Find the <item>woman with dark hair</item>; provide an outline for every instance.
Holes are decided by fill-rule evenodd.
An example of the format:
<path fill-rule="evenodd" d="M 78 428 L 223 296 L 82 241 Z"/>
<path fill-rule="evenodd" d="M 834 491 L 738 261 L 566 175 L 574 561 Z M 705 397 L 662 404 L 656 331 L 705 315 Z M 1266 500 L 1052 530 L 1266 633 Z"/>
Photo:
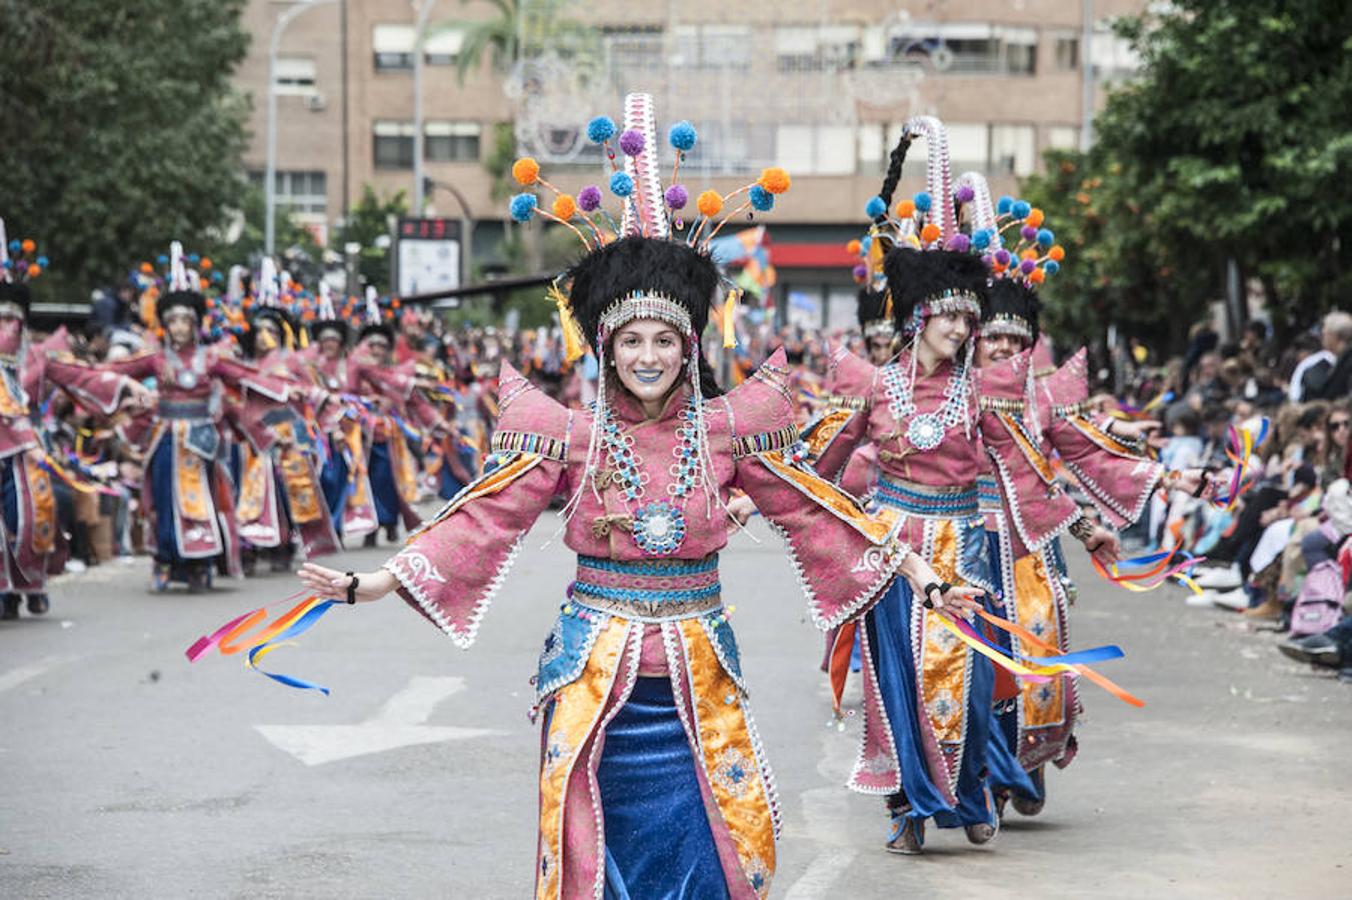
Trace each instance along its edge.
<path fill-rule="evenodd" d="M 492 469 L 455 498 L 377 572 L 348 574 L 308 564 L 301 572 L 307 587 L 320 595 L 372 601 L 394 591 L 462 646 L 468 646 L 525 535 L 556 493 L 567 494 L 565 543 L 579 554 L 575 582 L 540 657 L 537 692 L 543 723 L 536 892 L 538 897 L 765 897 L 774 868 L 778 818 L 770 772 L 750 717 L 735 639 L 723 608 L 717 565 L 729 531 L 728 495 L 743 489 L 787 540 L 817 625 L 834 626 L 874 602 L 900 570 L 939 605 L 970 603 L 973 590 L 943 586 L 927 565 L 897 540 L 897 516 L 868 517 L 855 501 L 802 465 L 782 351 L 737 389 L 723 395 L 699 345 L 713 305 L 725 303 L 718 270 L 700 242 L 672 237 L 671 217 L 657 176 L 650 100 L 630 94 L 622 148 L 628 167 L 610 185 L 627 203 L 619 236 L 609 241 L 562 201 L 552 207 L 561 221 L 589 229 L 588 255 L 568 272 L 569 290 L 555 296 L 570 343 L 584 336 L 602 366 L 597 401 L 591 411 L 569 410 L 549 399 L 504 361 Z M 783 170 L 768 170 L 751 190 L 761 210 L 771 189 L 788 188 Z M 511 204 L 518 219 L 534 217 L 536 195 L 521 194 Z M 682 153 L 694 142 L 694 129 L 684 122 L 673 128 L 673 142 Z M 522 183 L 538 182 L 533 159 L 516 166 Z M 605 141 L 617 131 L 608 118 L 588 128 Z"/>

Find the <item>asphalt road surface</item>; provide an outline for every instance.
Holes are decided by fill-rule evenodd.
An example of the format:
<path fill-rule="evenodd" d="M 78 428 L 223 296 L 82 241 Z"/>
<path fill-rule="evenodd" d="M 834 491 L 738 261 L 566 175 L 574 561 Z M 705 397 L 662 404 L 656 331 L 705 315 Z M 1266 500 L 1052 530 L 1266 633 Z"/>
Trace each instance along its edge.
<path fill-rule="evenodd" d="M 56 584 L 48 617 L 0 623 L 0 898 L 401 897 L 526 898 L 532 891 L 538 733 L 527 719 L 536 654 L 556 612 L 573 561 L 546 520 L 533 533 L 470 652 L 463 652 L 398 600 L 333 610 L 312 632 L 267 660 L 272 668 L 327 684 L 332 696 L 283 688 L 218 654 L 189 666 L 182 652 L 195 638 L 254 605 L 283 598 L 298 587 L 293 577 L 275 576 L 226 585 L 205 596 L 147 593 L 148 562 L 102 566 Z M 1346 833 L 1352 729 L 1352 687 L 1279 656 L 1272 634 L 1251 632 L 1234 613 L 1185 608 L 1181 588 L 1132 595 L 1095 579 L 1080 556 L 1071 561 L 1082 586 L 1072 629 L 1077 647 L 1115 641 L 1128 655 L 1103 669 L 1148 704 L 1133 710 L 1086 684 L 1080 756 L 1069 769 L 1050 773 L 1048 807 L 1034 820 L 1011 813 L 995 843 L 974 849 L 959 831 L 930 831 L 924 858 L 902 858 L 882 851 L 887 822 L 879 799 L 848 793 L 842 786 L 855 753 L 857 718 L 843 734 L 826 727 L 830 706 L 818 665 L 822 646 L 778 541 L 758 524 L 759 544 L 739 535 L 723 557 L 722 573 L 761 732 L 776 771 L 786 818 L 772 896 L 782 898 L 932 896 L 1275 897 L 1352 895 L 1352 848 Z M 355 569 L 374 567 L 388 550 L 365 550 L 339 558 Z"/>

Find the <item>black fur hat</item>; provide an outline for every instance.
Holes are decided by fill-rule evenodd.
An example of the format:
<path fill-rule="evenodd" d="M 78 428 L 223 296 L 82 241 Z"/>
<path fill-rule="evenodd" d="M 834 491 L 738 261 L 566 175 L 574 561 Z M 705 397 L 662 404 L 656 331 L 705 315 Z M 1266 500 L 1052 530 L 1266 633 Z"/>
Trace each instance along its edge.
<path fill-rule="evenodd" d="M 31 303 L 31 293 L 27 284 L 4 281 L 0 281 L 0 303 L 8 303 L 16 305 L 22 310 L 24 318 L 27 319 Z"/>
<path fill-rule="evenodd" d="M 200 322 L 204 319 L 206 307 L 205 298 L 200 292 L 188 290 L 170 290 L 160 295 L 156 302 L 156 315 L 162 325 L 166 315 L 171 308 L 182 307 L 192 310 Z"/>
<path fill-rule="evenodd" d="M 857 295 L 857 316 L 859 325 L 862 330 L 870 325 L 884 319 L 886 315 L 886 294 L 882 291 L 877 291 L 867 287 L 859 287 Z"/>
<path fill-rule="evenodd" d="M 309 327 L 311 340 L 316 342 L 320 340 L 326 332 L 336 332 L 342 343 L 346 345 L 351 335 L 351 330 L 347 322 L 339 318 L 326 319 L 314 320 Z"/>
<path fill-rule="evenodd" d="M 889 250 L 884 260 L 883 267 L 892 301 L 894 321 L 902 334 L 913 335 L 921 323 L 912 317 L 918 306 L 925 304 L 930 312 L 962 309 L 977 317 L 987 290 L 988 271 L 984 263 L 977 257 L 969 253 L 946 250 L 917 250 L 903 245 Z"/>
<path fill-rule="evenodd" d="M 284 341 L 289 330 L 292 337 L 293 345 L 297 334 L 297 325 L 293 316 L 286 310 L 280 307 L 255 305 L 248 317 L 250 327 L 241 337 L 241 344 L 246 353 L 251 357 L 256 354 L 256 336 L 259 323 L 266 320 L 275 321 Z"/>
<path fill-rule="evenodd" d="M 387 322 L 383 321 L 377 324 L 366 324 L 359 330 L 356 342 L 359 344 L 372 334 L 380 334 L 384 336 L 393 348 L 395 340 L 395 333 L 391 324 Z"/>
<path fill-rule="evenodd" d="M 719 288 L 720 276 L 716 265 L 709 256 L 676 241 L 634 236 L 619 239 L 589 254 L 572 267 L 568 274 L 571 285 L 569 297 L 572 310 L 593 350 L 599 352 L 597 343 L 602 315 L 618 300 L 637 293 L 660 294 L 675 301 L 689 313 L 693 332 L 698 337 L 707 325 L 711 305 Z"/>
<path fill-rule="evenodd" d="M 996 280 L 990 287 L 983 308 L 981 322 L 982 332 L 1016 334 L 1025 339 L 1030 345 L 1036 341 L 1040 332 L 1039 314 L 1040 302 L 1036 292 L 1019 280 L 1004 278 Z"/>

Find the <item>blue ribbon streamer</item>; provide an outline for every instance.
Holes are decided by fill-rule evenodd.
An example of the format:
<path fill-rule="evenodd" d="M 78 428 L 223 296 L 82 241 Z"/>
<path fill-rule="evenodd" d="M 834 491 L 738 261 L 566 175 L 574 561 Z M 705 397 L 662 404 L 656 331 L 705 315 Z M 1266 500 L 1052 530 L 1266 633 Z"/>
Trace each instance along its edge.
<path fill-rule="evenodd" d="M 326 696 L 330 694 L 329 689 L 310 681 L 278 673 L 269 672 L 258 667 L 254 658 L 268 647 L 290 640 L 302 634 L 315 624 L 338 600 L 325 600 L 310 608 L 307 612 L 274 638 L 251 649 L 248 656 L 249 667 L 284 685 L 300 689 L 318 690 Z"/>

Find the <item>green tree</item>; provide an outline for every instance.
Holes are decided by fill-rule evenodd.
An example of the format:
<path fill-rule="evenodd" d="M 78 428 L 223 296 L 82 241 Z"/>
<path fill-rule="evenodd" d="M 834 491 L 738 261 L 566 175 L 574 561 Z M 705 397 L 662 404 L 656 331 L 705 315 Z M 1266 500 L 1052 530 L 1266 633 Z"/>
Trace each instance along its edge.
<path fill-rule="evenodd" d="M 1258 280 L 1278 326 L 1302 326 L 1324 309 L 1344 304 L 1352 283 L 1352 248 L 1340 235 L 1352 222 L 1352 133 L 1345 110 L 1352 107 L 1352 7 L 1341 0 L 1305 0 L 1301 2 L 1177 0 L 1157 13 L 1118 23 L 1144 60 L 1141 76 L 1114 91 L 1095 123 L 1096 145 L 1090 153 L 1055 157 L 1047 175 L 1026 186 L 1032 199 L 1043 204 L 1063 235 L 1080 241 L 1080 259 L 1072 259 L 1047 292 L 1056 319 L 1077 303 L 1092 311 L 1098 326 L 1107 321 L 1127 322 L 1162 333 L 1182 333 L 1181 324 L 1201 313 L 1208 301 L 1222 298 L 1225 261 L 1235 259 L 1244 277 Z"/>
<path fill-rule="evenodd" d="M 573 0 L 480 0 L 494 7 L 496 15 L 491 18 L 445 20 L 434 24 L 429 30 L 429 35 L 450 31 L 463 32 L 463 39 L 457 58 L 458 77 L 461 83 L 487 59 L 496 75 L 506 74 L 517 61 L 522 47 L 545 46 L 564 55 L 575 55 L 596 49 L 597 33 L 593 28 L 562 14 L 563 9 L 573 4 Z M 463 6 L 473 0 L 461 0 Z"/>
<path fill-rule="evenodd" d="M 249 37 L 239 24 L 244 0 L 0 0 L 0 121 L 5 121 L 0 193 L 11 228 L 39 238 L 52 260 L 53 277 L 37 282 L 39 294 L 87 287 L 112 278 L 130 263 L 165 252 L 171 238 L 201 248 L 223 227 L 243 188 L 241 154 L 245 144 L 246 99 L 232 87 L 229 77 L 246 53 Z"/>
<path fill-rule="evenodd" d="M 360 201 L 353 206 L 333 245 L 339 251 L 349 242 L 361 244 L 356 271 L 361 283 L 375 285 L 382 293 L 390 291 L 390 245 L 382 246 L 378 238 L 390 236 L 389 218 L 408 215 L 407 195 L 401 190 L 391 195 L 379 196 L 371 185 L 365 185 Z"/>

